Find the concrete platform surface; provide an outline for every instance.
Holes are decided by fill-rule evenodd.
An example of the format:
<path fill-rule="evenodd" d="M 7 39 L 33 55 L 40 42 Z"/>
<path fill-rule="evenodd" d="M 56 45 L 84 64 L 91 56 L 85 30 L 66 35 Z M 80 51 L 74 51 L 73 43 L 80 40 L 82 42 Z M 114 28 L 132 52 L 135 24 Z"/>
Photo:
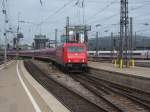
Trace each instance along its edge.
<path fill-rule="evenodd" d="M 17 64 L 14 60 L 14 62 L 7 66 L 7 68 L 0 69 L 0 112 L 35 112 L 34 108 L 32 104 L 23 87 L 17 75 L 16 64 Z"/>
<path fill-rule="evenodd" d="M 90 61 L 89 63 L 88 61 L 88 66 L 92 68 L 104 70 L 108 71 L 113 72 L 124 74 L 136 76 L 146 78 L 148 78 L 149 80 L 150 76 L 150 69 L 145 67 L 134 67 L 119 69 L 121 68 L 115 68 L 113 64 L 109 63 L 105 63 L 95 62 Z"/>
<path fill-rule="evenodd" d="M 24 66 L 23 61 L 19 61 L 19 67 L 18 67 L 21 74 L 20 74 L 23 80 L 35 101 L 37 105 L 38 106 L 40 111 L 36 111 L 39 112 L 70 112 L 70 110 L 67 110 L 69 109 L 62 104 L 62 103 L 57 100 L 55 96 L 48 91 L 40 84 L 36 81 L 26 69 Z"/>

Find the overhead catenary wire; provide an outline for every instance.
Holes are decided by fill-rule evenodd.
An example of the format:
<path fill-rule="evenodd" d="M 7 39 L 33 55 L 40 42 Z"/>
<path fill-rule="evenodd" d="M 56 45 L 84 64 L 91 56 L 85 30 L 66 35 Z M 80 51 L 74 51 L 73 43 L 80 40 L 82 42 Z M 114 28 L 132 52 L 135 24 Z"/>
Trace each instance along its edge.
<path fill-rule="evenodd" d="M 130 9 L 130 11 L 139 10 L 137 9 L 144 8 L 146 6 L 150 5 L 150 1 L 149 3 L 146 3 L 136 7 Z"/>
<path fill-rule="evenodd" d="M 95 20 L 96 21 L 90 22 L 90 23 L 94 23 L 98 21 L 102 21 L 104 20 L 106 21 L 109 20 L 120 14 L 117 13 L 117 14 L 114 14 L 107 17 L 104 17 L 105 18 L 99 19 L 99 20 Z M 135 7 L 130 10 L 129 12 L 132 12 L 141 8 L 143 8 L 144 6 L 150 5 L 150 4 L 139 5 L 141 6 Z M 99 13 L 101 13 L 104 11 L 103 9 L 101 10 L 102 12 L 99 12 L 99 13 L 93 15 L 94 16 L 94 15 L 97 16 Z M 112 2 L 109 4 L 109 8 L 114 2 Z M 108 7 L 107 7 L 108 5 L 105 8 L 107 7 L 108 8 Z M 91 16 L 91 17 L 93 17 Z M 116 3 L 116 2 L 115 2 Z M 150 2 L 149 2 L 150 3 Z M 110 4 L 111 4 L 111 5 Z"/>
<path fill-rule="evenodd" d="M 92 19 L 90 19 L 95 17 L 106 10 L 111 6 L 113 6 L 111 5 L 117 2 L 114 2 L 114 0 L 108 4 L 100 10 L 94 14 L 90 17 L 88 18 L 91 22 Z M 88 20 L 88 22 L 89 22 L 89 21 Z"/>
<path fill-rule="evenodd" d="M 149 31 L 149 29 L 143 29 L 139 30 L 134 31 L 136 32 L 140 32 Z"/>
<path fill-rule="evenodd" d="M 111 19 L 120 14 L 111 15 L 112 15 L 99 20 L 96 20 L 96 21 L 92 22 L 93 24 L 94 22 L 101 21 L 105 20 L 106 21 L 110 20 Z M 113 4 L 114 2 L 112 2 L 110 4 L 106 5 L 106 7 L 103 7 L 106 8 L 104 11 L 107 9 L 106 7 L 108 7 L 109 8 L 111 6 L 110 4 Z M 135 8 L 131 10 L 137 10 L 137 9 L 140 9 L 140 7 L 137 8 L 136 9 Z M 147 2 L 146 0 L 145 2 Z M 41 22 L 42 25 L 42 22 Z M 144 5 L 143 6 L 144 7 Z M 78 0 L 79 1 L 79 0 Z M 116 3 L 116 2 L 115 2 Z M 110 6 L 109 5 L 110 5 Z M 109 6 L 109 7 L 108 6 Z M 102 11 L 102 10 L 101 10 Z M 96 14 L 96 13 L 95 14 Z M 54 14 L 55 15 L 55 14 Z"/>
<path fill-rule="evenodd" d="M 69 5 L 76 0 L 71 0 L 58 9 L 53 13 L 47 17 L 42 21 L 38 24 L 41 25 L 45 23 L 49 18 L 53 18 L 55 15 L 61 11 L 63 10 L 61 9 L 63 9 Z"/>
<path fill-rule="evenodd" d="M 108 21 L 109 23 L 109 20 L 113 19 L 117 19 L 115 18 L 119 17 L 119 13 L 118 12 L 115 16 L 115 14 L 109 15 L 107 15 L 109 17 L 105 17 L 107 16 L 105 15 L 101 16 L 101 18 L 97 18 L 102 12 L 104 12 L 105 13 L 108 8 L 110 9 L 111 8 L 112 10 L 113 3 L 112 4 L 107 2 L 106 6 L 103 6 L 103 8 L 107 8 L 103 11 L 102 11 L 102 8 L 94 14 L 92 15 L 96 15 L 95 17 L 97 17 L 92 19 L 96 19 L 94 20 L 93 20 L 89 19 L 91 20 L 87 19 L 88 20 L 92 22 L 90 22 L 93 26 L 95 22 L 96 25 L 96 22 L 100 22 L 103 23 Z M 63 12 L 62 14 L 63 14 L 64 17 L 66 13 L 66 12 L 64 14 L 64 8 L 68 6 L 68 5 L 66 6 L 65 5 L 65 3 L 61 8 L 60 7 L 57 11 L 57 8 L 56 11 L 47 17 L 38 24 L 43 24 L 47 22 L 48 21 L 50 20 L 48 19 L 52 19 L 51 18 L 53 19 L 56 18 L 52 16 L 58 16 L 58 20 L 60 16 L 61 16 L 63 15 L 55 15 L 58 14 L 60 12 Z M 138 4 L 140 5 L 133 8 L 132 7 L 132 11 L 131 9 L 130 12 L 137 10 L 141 9 L 142 7 L 149 6 L 147 5 L 144 6 L 144 4 L 143 5 L 141 4 L 142 5 Z M 66 4 L 70 2 L 71 2 L 69 5 L 71 4 L 73 2 L 78 0 L 68 0 L 68 2 Z M 143 3 L 143 1 L 141 0 L 140 1 L 138 0 L 139 2 L 137 3 Z M 144 1 L 144 3 L 148 3 L 150 2 L 148 1 Z M 111 26 L 107 26 L 111 28 L 113 26 L 109 25 Z M 98 15 L 97 13 L 97 16 L 96 13 L 100 12 Z M 91 15 L 88 17 L 93 17 Z M 94 2 L 94 0 L 90 1 L 93 2 Z M 111 4 L 110 6 L 108 7 L 109 4 Z M 51 22 L 53 22 L 53 21 L 49 21 Z M 54 13 L 57 12 L 56 14 Z M 61 9 L 60 11 L 59 9 Z M 98 1 L 99 3 L 99 0 Z M 63 7 L 65 7 L 63 8 L 62 7 Z"/>
<path fill-rule="evenodd" d="M 118 14 L 114 15 L 116 14 L 109 16 L 95 21 L 93 22 L 92 23 L 105 20 L 106 21 L 107 21 L 118 15 L 120 14 Z M 150 5 L 148 4 L 143 4 L 145 5 L 141 5 L 137 7 L 131 9 L 130 11 L 134 11 L 139 9 L 147 5 Z M 108 26 L 109 28 L 110 30 L 110 26 Z M 102 27 L 104 28 L 108 27 L 106 26 L 107 27 Z M 120 23 L 116 24 L 119 25 L 119 24 Z M 150 3 L 150 2 L 149 1 L 149 3 Z"/>
<path fill-rule="evenodd" d="M 87 16 L 85 15 L 85 0 L 77 0 L 74 5 L 74 7 L 76 7 L 76 10 L 77 10 L 77 15 L 76 18 L 78 19 L 79 24 L 86 24 L 86 18 L 85 17 Z M 81 20 L 81 18 L 83 19 Z M 83 21 L 81 22 L 81 21 Z M 81 16 L 82 16 L 82 17 Z"/>
<path fill-rule="evenodd" d="M 52 18 L 54 15 L 56 15 L 57 13 L 60 12 L 63 8 L 65 8 L 67 5 L 70 5 L 70 3 L 71 3 L 76 0 L 72 0 L 67 3 L 66 4 L 57 10 L 55 12 L 39 23 L 39 25 L 44 24 L 45 22 L 48 21 L 49 18 Z M 114 2 L 113 1 L 110 4 L 107 5 L 107 7 L 109 6 L 110 8 L 111 4 L 116 3 L 116 2 Z M 78 11 L 78 18 L 80 18 L 80 14 L 82 13 Z M 106 8 L 106 7 L 103 8 L 103 11 L 106 10 L 104 8 Z M 77 0 L 77 2 L 76 3 L 79 2 L 79 0 Z M 83 2 L 83 1 L 82 1 Z M 110 6 L 109 5 L 110 5 Z M 102 11 L 102 10 L 101 10 Z M 80 20 L 79 21 L 80 21 Z"/>
<path fill-rule="evenodd" d="M 97 22 L 106 21 L 113 19 L 114 17 L 118 17 L 119 15 L 119 13 L 114 13 L 116 14 L 113 14 L 109 16 L 99 19 L 98 19 L 94 21 L 90 23 L 92 24 L 97 24 Z M 115 24 L 110 24 L 113 25 Z M 118 23 L 118 22 L 117 21 L 117 23 Z"/>

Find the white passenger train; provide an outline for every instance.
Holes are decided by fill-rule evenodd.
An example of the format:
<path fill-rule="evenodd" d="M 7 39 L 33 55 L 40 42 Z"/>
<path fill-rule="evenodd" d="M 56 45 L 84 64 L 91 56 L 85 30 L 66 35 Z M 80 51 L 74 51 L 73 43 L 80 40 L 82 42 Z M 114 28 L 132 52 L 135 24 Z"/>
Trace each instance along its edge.
<path fill-rule="evenodd" d="M 107 59 L 105 58 L 109 59 L 112 58 L 116 58 L 118 56 L 118 52 L 116 51 L 98 51 L 98 56 L 96 56 L 96 51 L 88 51 L 88 56 L 91 57 L 103 58 Z M 150 59 L 150 50 L 136 50 L 132 51 L 132 57 L 135 59 Z M 130 56 L 131 52 L 130 53 L 129 51 L 128 56 Z"/>

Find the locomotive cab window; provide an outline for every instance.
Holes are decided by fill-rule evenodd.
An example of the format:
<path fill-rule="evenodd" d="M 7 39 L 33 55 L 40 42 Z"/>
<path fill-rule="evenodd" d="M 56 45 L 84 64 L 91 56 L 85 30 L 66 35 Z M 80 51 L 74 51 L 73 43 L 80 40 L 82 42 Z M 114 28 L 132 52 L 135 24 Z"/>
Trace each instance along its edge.
<path fill-rule="evenodd" d="M 84 52 L 84 47 L 78 46 L 69 46 L 68 48 L 68 52 Z"/>

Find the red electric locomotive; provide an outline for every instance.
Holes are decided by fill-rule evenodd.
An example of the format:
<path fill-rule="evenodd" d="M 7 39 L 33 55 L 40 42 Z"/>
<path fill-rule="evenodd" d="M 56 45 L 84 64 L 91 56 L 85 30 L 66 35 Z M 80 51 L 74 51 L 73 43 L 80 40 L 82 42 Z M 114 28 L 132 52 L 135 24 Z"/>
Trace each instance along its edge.
<path fill-rule="evenodd" d="M 87 68 L 87 60 L 88 62 L 87 55 L 87 50 L 85 44 L 79 43 L 66 43 L 56 48 L 56 54 L 55 52 L 56 57 L 55 60 L 56 58 L 56 63 L 60 64 L 61 65 L 67 69 L 69 70 L 71 69 L 78 70 L 80 70 L 78 69 L 83 70 Z"/>
<path fill-rule="evenodd" d="M 37 50 L 29 50 L 19 51 L 19 56 L 26 57 L 31 57 L 43 59 L 49 59 L 51 60 L 55 63 L 68 70 L 68 71 L 73 70 L 78 70 L 83 71 L 81 70 L 86 70 L 87 66 L 87 60 L 88 62 L 87 56 L 87 52 L 86 45 L 83 43 L 65 43 L 56 48 L 52 48 Z M 16 51 L 8 51 L 8 55 L 14 56 L 16 55 Z"/>

